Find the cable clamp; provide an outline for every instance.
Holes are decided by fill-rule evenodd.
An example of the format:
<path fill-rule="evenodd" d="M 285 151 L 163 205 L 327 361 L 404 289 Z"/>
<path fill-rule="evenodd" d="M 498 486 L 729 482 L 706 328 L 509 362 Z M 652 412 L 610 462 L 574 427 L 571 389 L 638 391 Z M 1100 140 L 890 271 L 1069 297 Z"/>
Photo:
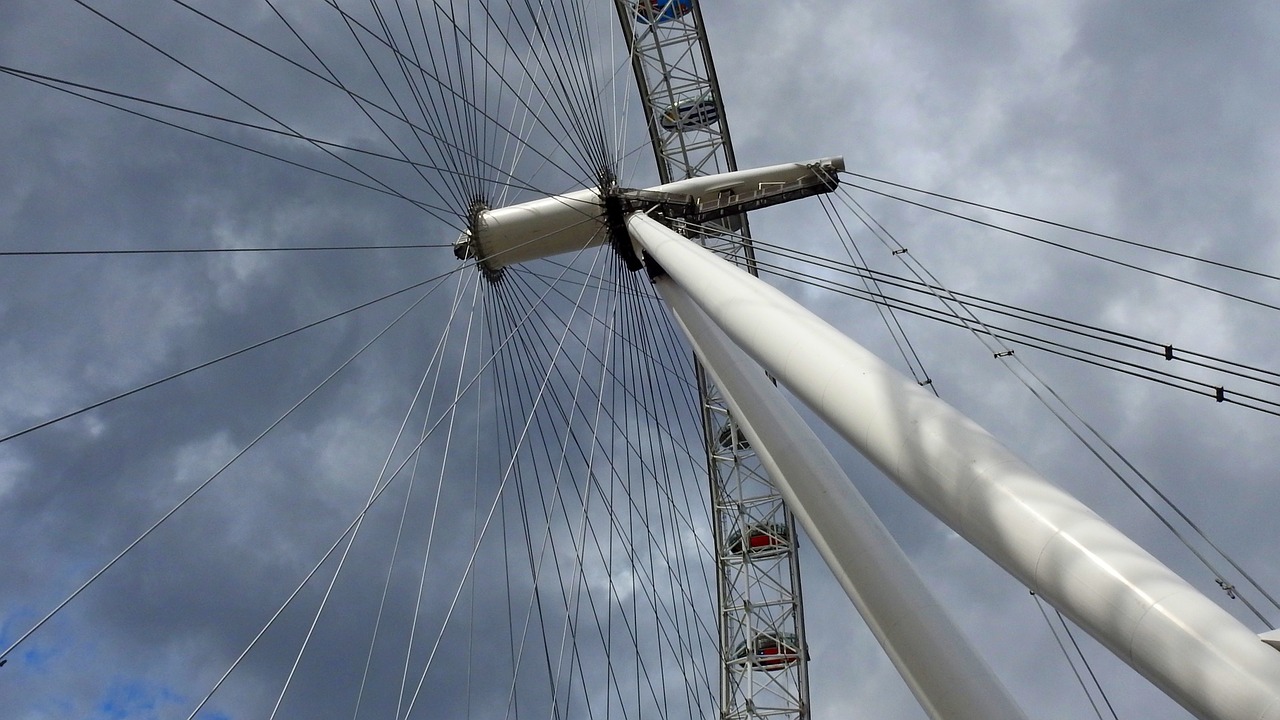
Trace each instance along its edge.
<path fill-rule="evenodd" d="M 1237 599 L 1238 597 L 1235 586 L 1220 578 L 1216 578 L 1215 581 L 1220 588 L 1227 594 L 1230 599 Z"/>

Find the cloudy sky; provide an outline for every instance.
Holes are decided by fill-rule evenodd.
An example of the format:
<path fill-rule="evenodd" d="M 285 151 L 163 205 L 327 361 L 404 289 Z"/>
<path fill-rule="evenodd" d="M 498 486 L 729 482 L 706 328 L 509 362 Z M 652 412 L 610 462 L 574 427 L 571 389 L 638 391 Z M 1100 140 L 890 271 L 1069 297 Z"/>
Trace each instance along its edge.
<path fill-rule="evenodd" d="M 10 0 L 0 5 L 0 66 L 157 102 L 111 100 L 186 128 L 249 147 L 256 153 L 0 74 L 0 645 L 8 647 L 197 486 L 201 493 L 9 654 L 0 670 L 0 703 L 16 718 L 186 718 L 308 572 L 338 542 L 336 553 L 232 674 L 204 713 L 209 718 L 265 717 L 275 703 L 331 578 L 344 535 L 380 479 L 394 477 L 364 522 L 281 708 L 281 716 L 352 715 L 367 657 L 371 674 L 361 715 L 392 715 L 403 674 L 392 668 L 412 634 L 410 690 L 441 633 L 415 715 L 502 714 L 517 696 L 528 714 L 550 714 L 544 689 L 565 626 L 556 617 L 615 616 L 600 637 L 634 635 L 623 679 L 605 677 L 597 638 L 582 638 L 562 705 L 580 711 L 585 687 L 617 713 L 635 696 L 646 715 L 670 695 L 693 715 L 676 676 L 698 676 L 699 653 L 668 630 L 626 625 L 646 604 L 699 608 L 706 601 L 649 559 L 654 546 L 608 554 L 624 537 L 656 536 L 687 570 L 699 570 L 706 517 L 695 462 L 653 426 L 691 428 L 686 381 L 659 381 L 684 351 L 658 343 L 612 341 L 642 315 L 664 328 L 659 308 L 628 293 L 599 295 L 577 272 L 553 264 L 517 281 L 504 294 L 477 284 L 474 271 L 458 272 L 449 244 L 465 223 L 458 217 L 476 192 L 495 204 L 566 189 L 591 178 L 593 129 L 604 123 L 618 171 L 640 184 L 653 178 L 626 84 L 611 83 L 621 43 L 608 3 L 590 3 L 580 27 L 590 46 L 562 41 L 548 22 L 543 46 L 522 2 L 482 15 L 478 3 L 426 12 L 427 28 L 455 13 L 488 58 L 432 71 L 457 90 L 440 92 L 418 128 L 439 138 L 420 145 L 404 125 L 385 120 L 412 95 L 387 51 L 320 0 L 221 0 L 199 6 L 210 15 L 293 61 L 278 57 L 172 2 Z M 1280 275 L 1280 14 L 1269 2 L 709 2 L 703 7 L 740 166 L 843 155 L 851 171 L 1221 263 L 1217 266 L 909 193 L 855 178 L 852 181 L 1176 279 L 975 225 L 850 186 L 837 203 L 869 265 L 907 274 L 845 204 L 857 201 L 946 288 L 1252 367 L 1276 370 L 1276 280 L 1222 266 Z M 1235 403 L 1215 403 L 1204 385 L 1276 401 L 1275 386 L 1022 325 L 1043 337 L 1204 383 L 1194 393 L 1020 346 L 1016 355 L 1274 595 L 1280 589 L 1272 521 L 1279 494 L 1280 418 Z M 921 572 L 1032 718 L 1093 717 L 1093 712 L 1033 598 L 839 443 L 832 447 Z M 938 392 L 1258 631 L 1269 629 L 1215 586 L 1214 578 L 972 334 L 907 315 L 901 321 Z M 814 717 L 925 717 L 816 557 L 805 553 Z M 848 260 L 815 200 L 752 215 L 753 231 L 762 242 Z M 1078 631 L 1074 633 L 1120 718 L 1182 717 L 1186 714 Z M 889 332 L 872 305 L 783 280 L 784 286 L 889 360 L 902 364 Z M 641 484 L 630 502 L 601 490 L 575 498 L 536 482 L 560 465 L 624 481 L 670 457 L 669 486 Z M 15 437 L 44 422 L 400 290 L 412 290 L 112 403 Z M 413 249 L 118 255 L 13 255 L 18 251 L 427 245 Z M 591 310 L 514 338 L 472 383 L 523 298 L 562 318 L 575 302 Z M 600 420 L 556 407 L 596 408 L 593 391 L 619 402 L 612 439 L 561 451 L 555 424 L 589 436 Z M 562 78 L 592 77 L 591 100 L 558 107 L 555 68 L 571 68 Z M 602 366 L 650 393 L 590 389 Z M 586 382 L 531 371 L 526 363 L 577 364 Z M 429 34 L 417 62 L 448 55 L 456 38 Z M 608 254 L 584 254 L 571 262 L 615 279 Z M 368 3 L 343 3 L 352 21 L 377 26 Z M 524 448 L 518 478 L 502 483 L 512 444 Z M 425 424 L 438 423 L 416 465 L 410 452 Z M 707 621 L 676 614 L 675 626 L 697 636 Z M 662 346 L 658 373 L 630 363 Z M 551 617 L 550 629 L 522 632 L 524 618 Z M 315 137 L 333 154 L 283 135 Z M 372 70 L 366 52 L 388 73 L 388 86 Z M 512 657 L 531 658 L 512 682 Z M 1249 596 L 1273 623 L 1280 612 Z"/>

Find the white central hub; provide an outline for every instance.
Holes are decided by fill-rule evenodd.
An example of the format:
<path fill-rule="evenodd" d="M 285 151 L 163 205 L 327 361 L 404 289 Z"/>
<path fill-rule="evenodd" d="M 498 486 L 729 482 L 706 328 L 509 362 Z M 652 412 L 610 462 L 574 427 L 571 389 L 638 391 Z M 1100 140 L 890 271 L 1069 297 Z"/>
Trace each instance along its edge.
<path fill-rule="evenodd" d="M 599 189 L 585 189 L 503 208 L 478 211 L 472 219 L 471 228 L 457 240 L 456 252 L 460 258 L 473 257 L 491 271 L 536 259 L 608 243 L 609 237 L 604 197 Z M 835 187 L 838 172 L 844 169 L 843 158 L 833 157 L 802 163 L 791 163 L 681 180 L 640 191 L 629 191 L 632 205 L 639 201 L 634 198 L 666 196 L 680 198 L 696 213 L 700 207 L 706 212 L 721 212 L 741 202 L 744 211 L 810 194 L 827 191 Z M 655 199 L 654 208 L 663 204 Z"/>

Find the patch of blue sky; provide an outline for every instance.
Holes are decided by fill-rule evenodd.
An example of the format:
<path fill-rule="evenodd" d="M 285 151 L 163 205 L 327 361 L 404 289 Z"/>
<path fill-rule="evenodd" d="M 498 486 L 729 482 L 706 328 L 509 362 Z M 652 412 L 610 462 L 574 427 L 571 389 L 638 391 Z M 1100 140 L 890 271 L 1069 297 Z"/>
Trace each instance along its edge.
<path fill-rule="evenodd" d="M 182 696 L 168 688 L 145 680 L 133 679 L 131 680 L 116 680 L 106 690 L 94 710 L 89 720 L 156 720 L 174 715 L 177 707 L 185 703 Z"/>
<path fill-rule="evenodd" d="M 62 654 L 62 650 L 45 645 L 37 644 L 23 650 L 21 654 L 22 666 L 27 669 L 35 671 L 41 671 L 46 670 L 50 659 L 58 655 Z"/>
<path fill-rule="evenodd" d="M 32 635 L 25 640 L 8 655 L 6 665 L 10 667 L 15 666 L 38 672 L 47 670 L 51 659 L 65 653 L 68 647 L 64 634 L 55 627 L 44 627 L 44 632 Z M 29 608 L 24 607 L 16 610 L 0 622 L 0 650 L 7 648 L 27 631 L 37 618 L 36 614 Z"/>
<path fill-rule="evenodd" d="M 0 621 L 0 649 L 7 647 L 19 637 L 35 619 L 35 614 L 32 608 L 24 606 L 15 609 Z"/>

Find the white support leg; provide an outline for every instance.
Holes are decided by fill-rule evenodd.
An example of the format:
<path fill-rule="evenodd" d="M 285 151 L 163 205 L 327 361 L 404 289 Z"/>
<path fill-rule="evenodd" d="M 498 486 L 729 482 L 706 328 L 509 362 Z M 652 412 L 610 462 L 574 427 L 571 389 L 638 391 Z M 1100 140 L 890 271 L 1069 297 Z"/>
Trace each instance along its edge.
<path fill-rule="evenodd" d="M 764 371 L 725 336 L 670 278 L 660 278 L 654 282 L 716 384 L 774 484 L 930 718 L 937 720 L 1011 720 L 1026 717 L 982 658 L 972 648 L 914 570 L 906 556 L 821 442 L 766 377 Z"/>
<path fill-rule="evenodd" d="M 632 237 L 727 335 L 918 501 L 958 533 L 1082 627 L 1192 713 L 1211 720 L 1280 720 L 1280 655 L 1237 620 L 1079 502 L 1035 472 L 981 428 L 772 287 L 721 260 L 646 216 L 634 214 L 626 221 Z"/>

